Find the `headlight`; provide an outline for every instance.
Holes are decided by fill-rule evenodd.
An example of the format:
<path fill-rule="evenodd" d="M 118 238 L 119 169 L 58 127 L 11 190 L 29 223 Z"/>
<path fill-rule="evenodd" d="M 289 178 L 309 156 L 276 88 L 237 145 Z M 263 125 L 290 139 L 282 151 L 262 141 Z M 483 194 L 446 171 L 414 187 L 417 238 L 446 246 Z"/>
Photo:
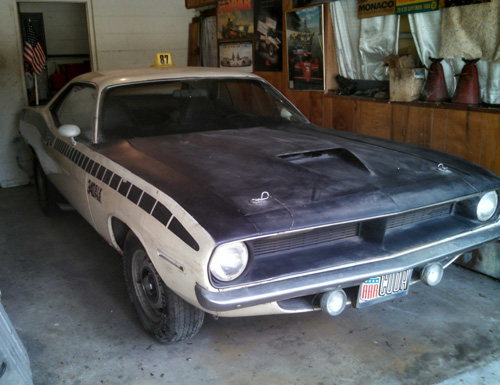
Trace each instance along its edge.
<path fill-rule="evenodd" d="M 477 218 L 481 221 L 486 221 L 490 219 L 495 213 L 497 208 L 498 202 L 498 196 L 496 191 L 490 191 L 482 196 L 478 203 L 476 212 L 477 214 Z"/>
<path fill-rule="evenodd" d="M 238 277 L 246 268 L 248 261 L 248 250 L 246 246 L 243 242 L 233 242 L 218 246 L 215 250 L 209 264 L 209 269 L 212 275 L 217 279 L 221 281 L 230 281 Z"/>

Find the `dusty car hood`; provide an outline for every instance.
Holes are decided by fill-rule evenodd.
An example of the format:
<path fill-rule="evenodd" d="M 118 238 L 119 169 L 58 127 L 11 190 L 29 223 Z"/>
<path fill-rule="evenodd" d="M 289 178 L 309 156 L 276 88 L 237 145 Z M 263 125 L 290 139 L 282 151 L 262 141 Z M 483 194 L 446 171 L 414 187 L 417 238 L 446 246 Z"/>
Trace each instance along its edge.
<path fill-rule="evenodd" d="M 285 131 L 260 127 L 246 129 L 206 132 L 150 138 L 139 138 L 100 145 L 97 150 L 154 185 L 176 200 L 218 241 L 312 226 L 392 213 L 444 201 L 486 189 L 486 178 L 472 177 L 468 171 L 477 172 L 477 167 L 448 155 L 331 130 L 294 126 Z M 265 192 L 269 194 L 269 199 L 259 200 Z M 447 168 L 440 170 L 439 163 L 443 163 Z"/>

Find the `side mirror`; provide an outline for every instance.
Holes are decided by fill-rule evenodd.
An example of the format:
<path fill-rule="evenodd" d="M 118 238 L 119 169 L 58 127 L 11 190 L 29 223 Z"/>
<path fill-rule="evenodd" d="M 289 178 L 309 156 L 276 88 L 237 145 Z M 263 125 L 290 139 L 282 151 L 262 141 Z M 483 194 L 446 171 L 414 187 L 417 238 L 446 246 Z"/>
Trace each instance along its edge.
<path fill-rule="evenodd" d="M 76 145 L 76 140 L 75 142 L 74 137 L 80 135 L 81 131 L 79 127 L 75 125 L 71 124 L 65 124 L 58 128 L 58 132 L 61 136 L 69 138 L 71 138 L 71 141 L 72 145 Z"/>
<path fill-rule="evenodd" d="M 287 120 L 291 121 L 292 114 L 288 109 L 284 108 L 282 108 L 280 114 L 281 118 L 283 118 Z"/>

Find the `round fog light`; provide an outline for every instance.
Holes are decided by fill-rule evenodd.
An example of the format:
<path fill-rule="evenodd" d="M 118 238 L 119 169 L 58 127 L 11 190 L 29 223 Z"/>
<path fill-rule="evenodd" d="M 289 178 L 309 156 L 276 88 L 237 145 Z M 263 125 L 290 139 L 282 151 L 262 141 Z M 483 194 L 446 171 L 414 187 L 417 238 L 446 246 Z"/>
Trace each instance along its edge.
<path fill-rule="evenodd" d="M 477 218 L 481 221 L 486 221 L 490 219 L 495 213 L 497 208 L 498 202 L 498 194 L 494 191 L 490 191 L 482 196 L 478 203 L 477 208 Z"/>
<path fill-rule="evenodd" d="M 425 284 L 429 286 L 434 286 L 438 284 L 441 280 L 443 275 L 443 268 L 440 264 L 436 263 L 425 266 L 421 274 L 421 281 Z"/>
<path fill-rule="evenodd" d="M 332 316 L 339 315 L 345 308 L 347 301 L 347 296 L 343 290 L 334 290 L 336 291 L 327 292 L 322 295 L 320 303 L 322 311 L 323 311 Z"/>

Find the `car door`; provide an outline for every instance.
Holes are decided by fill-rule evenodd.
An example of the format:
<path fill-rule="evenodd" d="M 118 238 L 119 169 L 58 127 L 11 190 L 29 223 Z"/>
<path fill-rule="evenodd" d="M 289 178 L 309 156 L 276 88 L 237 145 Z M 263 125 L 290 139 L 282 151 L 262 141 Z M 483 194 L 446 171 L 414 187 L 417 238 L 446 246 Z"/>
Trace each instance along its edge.
<path fill-rule="evenodd" d="M 50 106 L 50 111 L 55 127 L 59 129 L 62 125 L 71 124 L 78 126 L 81 131 L 80 135 L 72 140 L 72 138 L 63 137 L 57 130 L 54 131 L 55 139 L 52 146 L 47 151 L 58 165 L 57 171 L 46 175 L 70 204 L 90 223 L 95 226 L 89 209 L 87 189 L 87 168 L 95 154 L 91 149 L 96 118 L 97 98 L 97 89 L 95 85 L 88 83 L 75 83 L 68 87 Z"/>

